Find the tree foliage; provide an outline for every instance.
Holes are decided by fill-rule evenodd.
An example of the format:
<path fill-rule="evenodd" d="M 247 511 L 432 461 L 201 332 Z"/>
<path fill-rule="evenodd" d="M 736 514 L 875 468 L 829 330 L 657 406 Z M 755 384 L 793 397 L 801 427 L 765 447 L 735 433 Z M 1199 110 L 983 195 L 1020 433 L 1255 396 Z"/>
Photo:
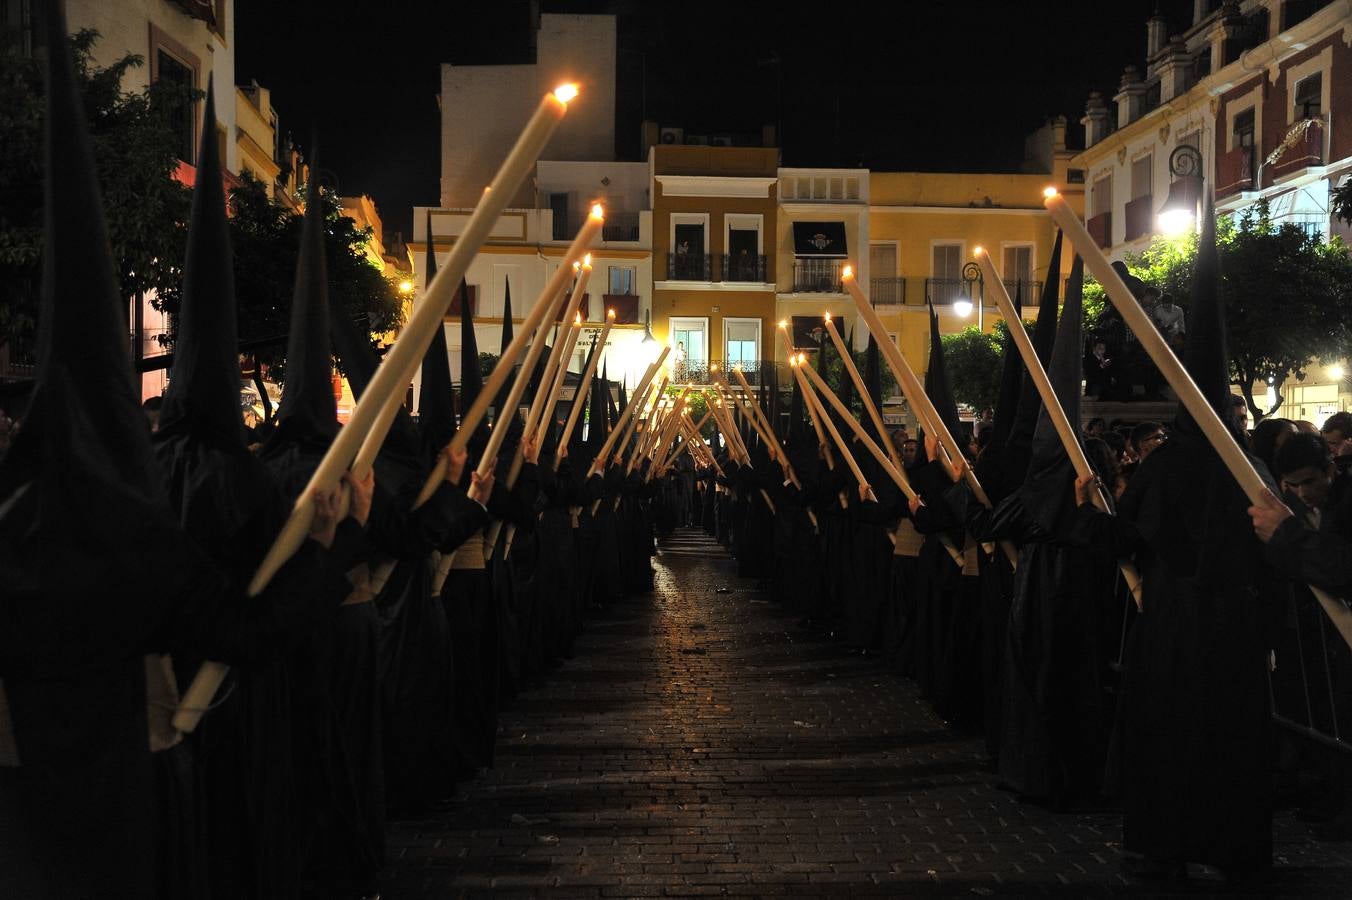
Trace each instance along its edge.
<path fill-rule="evenodd" d="M 279 340 L 252 350 L 258 361 L 268 366 L 274 379 L 284 380 L 285 336 L 289 329 L 294 282 L 304 216 L 267 195 L 266 185 L 246 173 L 241 178 L 241 185 L 230 193 L 230 232 L 234 259 L 240 342 L 248 344 L 277 336 Z M 364 254 L 372 235 L 370 229 L 359 229 L 353 220 L 342 215 L 336 196 L 321 191 L 325 220 L 325 249 L 330 300 L 355 321 L 364 322 L 367 332 L 378 334 L 398 328 L 403 309 L 396 282 L 382 274 Z M 177 312 L 178 295 L 174 292 L 160 295 L 157 307 L 171 314 Z M 161 339 L 172 345 L 173 332 Z"/>
<path fill-rule="evenodd" d="M 993 332 L 984 332 L 973 324 L 956 333 L 941 336 L 944 360 L 949 382 L 956 401 L 979 410 L 989 407 L 994 407 L 999 395 L 1005 343 L 1008 339 L 1008 330 L 1003 321 L 997 323 Z"/>
<path fill-rule="evenodd" d="M 180 283 L 190 192 L 172 177 L 178 165 L 177 142 L 172 123 L 183 106 L 202 94 L 161 80 L 140 93 L 123 92 L 121 85 L 125 73 L 144 64 L 142 57 L 130 53 L 105 69 L 93 65 L 91 53 L 98 33 L 84 29 L 69 38 L 89 131 L 121 295 L 129 301 L 139 293 L 176 294 Z M 43 127 L 45 119 L 44 53 L 25 56 L 15 45 L 7 44 L 0 52 L 0 344 L 8 342 L 17 361 L 32 361 L 43 245 L 43 202 L 44 174 Z"/>
<path fill-rule="evenodd" d="M 1255 205 L 1238 218 L 1221 216 L 1216 226 L 1221 281 L 1219 289 L 1226 311 L 1231 382 L 1241 390 L 1255 419 L 1271 414 L 1282 401 L 1282 389 L 1288 380 L 1303 381 L 1310 363 L 1340 359 L 1348 353 L 1348 339 L 1352 334 L 1352 260 L 1340 239 L 1326 243 L 1292 223 L 1272 223 L 1266 202 Z M 1186 310 L 1190 303 L 1197 238 L 1193 234 L 1182 239 L 1156 238 L 1143 254 L 1127 257 L 1128 269 L 1137 277 L 1161 290 Z M 1104 302 L 1102 287 L 1092 283 L 1086 284 L 1087 330 L 1091 330 Z M 1255 401 L 1253 385 L 1272 384 L 1277 403 L 1269 409 Z"/>

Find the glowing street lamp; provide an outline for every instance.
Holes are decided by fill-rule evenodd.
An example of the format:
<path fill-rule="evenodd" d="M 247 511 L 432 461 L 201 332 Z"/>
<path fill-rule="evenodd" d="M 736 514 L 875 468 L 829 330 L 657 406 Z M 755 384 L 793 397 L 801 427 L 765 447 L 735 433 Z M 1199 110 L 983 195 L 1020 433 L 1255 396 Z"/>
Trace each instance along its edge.
<path fill-rule="evenodd" d="M 1174 178 L 1170 185 L 1168 196 L 1158 215 L 1158 224 L 1161 231 L 1168 236 L 1179 236 L 1193 229 L 1197 220 L 1203 185 L 1201 153 L 1196 148 L 1185 144 L 1177 147 L 1171 154 L 1169 160 L 1170 173 Z"/>

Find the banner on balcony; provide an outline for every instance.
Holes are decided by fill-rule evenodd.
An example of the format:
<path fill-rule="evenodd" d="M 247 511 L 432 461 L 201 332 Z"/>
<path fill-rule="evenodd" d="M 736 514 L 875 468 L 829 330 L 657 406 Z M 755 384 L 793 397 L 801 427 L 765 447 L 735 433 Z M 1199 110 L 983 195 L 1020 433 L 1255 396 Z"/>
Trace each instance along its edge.
<path fill-rule="evenodd" d="M 796 257 L 806 257 L 842 259 L 847 257 L 847 246 L 844 222 L 794 222 L 793 226 L 794 242 L 794 252 Z"/>
<path fill-rule="evenodd" d="M 829 341 L 821 316 L 800 316 L 794 315 L 791 320 L 793 345 L 795 350 L 815 350 L 820 348 L 824 342 Z"/>

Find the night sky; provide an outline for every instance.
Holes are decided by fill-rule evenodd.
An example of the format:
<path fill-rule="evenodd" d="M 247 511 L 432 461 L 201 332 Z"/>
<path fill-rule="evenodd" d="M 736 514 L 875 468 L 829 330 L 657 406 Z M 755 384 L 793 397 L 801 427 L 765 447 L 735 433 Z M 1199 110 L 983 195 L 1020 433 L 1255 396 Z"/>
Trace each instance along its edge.
<path fill-rule="evenodd" d="M 865 166 L 881 170 L 1003 170 L 1018 167 L 1025 135 L 1055 113 L 1068 115 L 1075 135 L 1089 89 L 1113 93 L 1125 64 L 1143 64 L 1146 19 L 1158 4 L 1175 33 L 1190 24 L 1192 0 L 1130 0 L 1108 4 L 1076 2 L 824 2 L 817 7 L 686 0 L 676 3 L 629 0 L 544 2 L 544 12 L 619 14 L 619 43 L 616 148 L 619 159 L 640 159 L 639 124 L 643 116 L 696 131 L 756 132 L 767 122 L 778 123 L 784 165 Z M 284 129 L 307 150 L 317 135 L 321 167 L 333 173 L 343 194 L 371 193 L 389 230 L 410 231 L 413 205 L 439 201 L 439 64 L 528 63 L 529 5 L 525 0 L 495 0 L 487 3 L 401 2 L 353 8 L 318 0 L 291 0 L 285 4 L 239 3 L 236 8 L 237 78 L 269 86 Z"/>

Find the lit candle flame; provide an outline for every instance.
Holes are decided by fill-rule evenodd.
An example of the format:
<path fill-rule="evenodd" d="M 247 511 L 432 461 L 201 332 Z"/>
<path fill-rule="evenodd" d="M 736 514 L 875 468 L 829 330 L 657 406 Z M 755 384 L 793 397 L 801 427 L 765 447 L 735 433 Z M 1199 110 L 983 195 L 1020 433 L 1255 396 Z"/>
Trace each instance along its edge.
<path fill-rule="evenodd" d="M 847 264 L 842 270 L 842 278 L 849 279 L 854 278 L 853 267 Z"/>
<path fill-rule="evenodd" d="M 594 218 L 603 219 L 604 217 L 604 206 L 600 203 L 594 203 L 591 209 L 590 215 Z"/>
<path fill-rule="evenodd" d="M 580 327 L 582 323 L 582 319 L 580 311 L 575 313 L 575 325 Z"/>
<path fill-rule="evenodd" d="M 1057 188 L 1053 186 L 1050 186 L 1044 189 L 1043 193 L 1044 199 L 1050 199 L 1054 197 L 1059 193 Z"/>
<path fill-rule="evenodd" d="M 979 245 L 974 248 L 974 256 L 981 256 L 985 252 L 983 248 Z"/>
<path fill-rule="evenodd" d="M 829 311 L 824 313 L 824 321 L 829 322 L 833 319 Z"/>
<path fill-rule="evenodd" d="M 616 315 L 616 310 L 612 308 L 607 311 L 607 318 L 611 320 L 615 319 Z"/>
<path fill-rule="evenodd" d="M 553 93 L 556 99 L 565 104 L 569 103 L 577 97 L 579 93 L 579 88 L 577 84 L 573 83 L 558 86 Z"/>
<path fill-rule="evenodd" d="M 787 329 L 787 320 L 781 319 L 778 324 L 779 329 Z"/>
<path fill-rule="evenodd" d="M 583 257 L 582 265 L 590 268 L 592 264 L 592 255 L 589 253 Z"/>

